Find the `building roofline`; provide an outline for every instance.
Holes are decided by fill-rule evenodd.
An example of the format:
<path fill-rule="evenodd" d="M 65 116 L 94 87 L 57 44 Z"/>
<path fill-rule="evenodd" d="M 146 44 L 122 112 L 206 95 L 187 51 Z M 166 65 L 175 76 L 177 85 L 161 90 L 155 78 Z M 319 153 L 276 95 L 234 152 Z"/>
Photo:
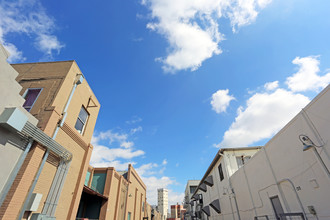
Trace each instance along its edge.
<path fill-rule="evenodd" d="M 229 148 L 223 148 L 219 149 L 219 150 L 212 161 L 204 175 L 200 181 L 195 191 L 192 195 L 193 196 L 195 195 L 199 188 L 199 187 L 201 184 L 209 174 L 213 168 L 214 166 L 222 156 L 221 154 L 225 151 L 232 151 L 247 150 L 260 149 L 263 147 L 261 146 L 253 146 L 251 147 L 247 147 Z"/>
<path fill-rule="evenodd" d="M 12 63 L 9 65 L 18 65 L 33 64 L 39 64 L 54 63 L 69 62 L 77 62 L 74 60 L 66 60 L 62 61 L 53 61 L 37 62 L 29 62 L 23 63 L 25 62 L 21 63 Z"/>

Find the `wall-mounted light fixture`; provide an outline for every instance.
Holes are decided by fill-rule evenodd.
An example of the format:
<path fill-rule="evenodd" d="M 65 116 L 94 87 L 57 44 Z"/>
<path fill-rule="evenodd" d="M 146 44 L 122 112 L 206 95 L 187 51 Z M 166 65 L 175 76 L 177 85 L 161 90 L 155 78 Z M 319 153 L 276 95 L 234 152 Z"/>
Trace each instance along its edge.
<path fill-rule="evenodd" d="M 323 145 L 319 146 L 315 145 L 311 139 L 306 135 L 301 134 L 300 136 L 299 134 L 299 140 L 302 142 L 303 146 L 303 151 L 306 151 L 310 149 L 313 149 L 313 151 L 316 157 L 319 161 L 324 170 L 330 179 L 330 172 L 320 155 L 316 148 L 320 148 L 324 146 Z"/>

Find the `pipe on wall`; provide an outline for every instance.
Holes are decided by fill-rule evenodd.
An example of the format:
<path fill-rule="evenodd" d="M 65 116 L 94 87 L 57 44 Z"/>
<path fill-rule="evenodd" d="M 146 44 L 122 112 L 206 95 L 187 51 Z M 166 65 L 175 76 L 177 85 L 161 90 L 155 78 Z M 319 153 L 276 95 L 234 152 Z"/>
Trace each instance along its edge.
<path fill-rule="evenodd" d="M 45 205 L 47 206 L 47 207 L 51 205 L 52 207 L 51 208 L 52 212 L 50 213 L 55 213 L 55 211 L 57 204 L 58 199 L 52 199 L 54 193 L 60 194 L 59 188 L 60 190 L 61 190 L 63 186 L 67 171 L 63 172 L 63 158 L 61 158 L 60 166 L 58 167 L 57 171 L 53 180 L 53 182 L 47 197 Z M 75 90 L 77 86 L 78 85 L 82 83 L 84 78 L 82 74 L 77 74 L 76 77 L 74 84 L 68 99 L 65 106 L 62 114 L 62 118 L 60 122 L 57 126 L 52 137 L 54 141 L 58 133 L 60 127 L 63 125 L 67 115 L 67 110 L 73 96 Z M 19 215 L 19 216 L 18 220 L 22 218 L 26 209 L 27 205 L 30 200 L 36 184 L 49 154 L 49 149 L 47 149 L 45 153 L 41 164 L 37 172 L 37 174 L 33 183 L 29 190 L 28 194 Z M 70 161 L 73 160 L 71 156 L 68 163 L 70 166 Z M 55 190 L 57 186 L 58 191 L 55 191 Z M 44 215 L 44 208 L 42 212 Z M 58 188 L 57 185 L 60 184 Z"/>
<path fill-rule="evenodd" d="M 59 198 L 69 169 L 71 162 L 71 160 L 68 162 L 61 160 L 60 164 L 57 170 L 52 184 L 44 205 L 42 212 L 42 214 L 47 214 L 45 215 L 53 216 L 55 213 Z M 74 93 L 78 85 L 82 83 L 84 79 L 83 75 L 81 74 L 77 74 L 76 77 L 74 84 L 69 96 L 62 113 L 62 118 L 55 130 L 53 135 L 53 139 L 55 139 L 57 134 L 59 130 L 63 125 L 67 116 L 67 111 L 72 99 Z"/>
<path fill-rule="evenodd" d="M 237 211 L 238 220 L 241 220 L 239 209 L 236 197 L 236 195 L 232 186 L 231 179 L 229 175 L 229 173 L 227 165 L 224 167 L 226 167 L 226 171 L 228 176 L 228 180 L 231 193 L 232 194 L 234 199 L 235 207 Z M 225 157 L 224 154 L 223 154 L 219 152 L 219 156 L 220 154 L 224 159 L 225 161 Z"/>
<path fill-rule="evenodd" d="M 295 188 L 293 182 L 288 178 L 286 178 L 281 180 L 276 184 L 279 184 L 280 186 L 281 183 L 286 181 L 289 182 L 292 188 L 295 193 L 295 195 L 302 210 L 304 216 L 306 220 L 308 219 L 305 211 L 299 196 Z"/>
<path fill-rule="evenodd" d="M 42 161 L 36 175 L 30 188 L 27 196 L 24 202 L 23 206 L 17 219 L 17 220 L 21 220 L 23 217 L 25 211 L 30 200 L 34 189 L 37 183 L 39 177 L 46 161 L 48 157 L 49 153 L 49 149 L 48 148 L 44 154 Z"/>
<path fill-rule="evenodd" d="M 0 196 L 0 207 L 1 207 L 16 177 L 27 155 L 33 143 L 33 139 L 30 139 L 24 151 L 19 158 L 19 159 L 16 165 L 12 171 L 4 187 Z"/>

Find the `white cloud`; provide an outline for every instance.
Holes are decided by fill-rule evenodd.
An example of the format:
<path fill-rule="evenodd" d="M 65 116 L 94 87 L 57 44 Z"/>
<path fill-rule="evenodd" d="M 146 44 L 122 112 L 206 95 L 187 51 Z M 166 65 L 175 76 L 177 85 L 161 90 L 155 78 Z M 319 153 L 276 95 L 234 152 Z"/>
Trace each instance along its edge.
<path fill-rule="evenodd" d="M 278 88 L 279 86 L 279 82 L 277 81 L 273 81 L 275 82 L 269 82 L 264 85 L 264 87 L 267 91 L 271 91 Z"/>
<path fill-rule="evenodd" d="M 295 92 L 312 91 L 316 91 L 316 92 L 325 87 L 329 84 L 330 80 L 330 72 L 329 72 L 323 76 L 319 76 L 318 74 L 320 71 L 319 67 L 320 61 L 318 60 L 318 56 L 309 56 L 307 57 L 297 57 L 291 62 L 294 64 L 298 65 L 299 69 L 297 73 L 296 73 L 292 76 L 287 78 L 286 83 L 291 90 Z"/>
<path fill-rule="evenodd" d="M 10 43 L 4 42 L 3 44 L 5 48 L 6 48 L 10 55 L 8 59 L 8 62 L 21 61 L 25 61 L 26 59 L 23 55 L 22 51 L 19 51 L 16 46 Z"/>
<path fill-rule="evenodd" d="M 330 72 L 329 72 L 322 76 L 318 75 L 320 71 L 319 67 L 320 63 L 317 56 L 310 56 L 306 57 L 297 57 L 291 62 L 299 66 L 298 71 L 286 79 L 287 89 L 283 88 L 279 88 L 279 82 L 277 81 L 265 83 L 264 88 L 265 91 L 249 93 L 251 96 L 246 102 L 246 107 L 240 106 L 237 110 L 237 115 L 234 121 L 224 135 L 222 141 L 218 144 L 212 144 L 216 147 L 241 147 L 248 146 L 264 139 L 272 137 L 277 132 L 297 114 L 301 109 L 307 105 L 310 99 L 301 92 L 312 91 L 317 92 L 328 85 L 330 81 Z"/>
<path fill-rule="evenodd" d="M 219 90 L 212 95 L 211 106 L 212 104 L 212 109 L 217 113 L 226 112 L 227 107 L 229 106 L 230 102 L 231 101 L 235 99 L 234 96 L 229 95 L 229 90 L 227 89 L 225 90 Z"/>
<path fill-rule="evenodd" d="M 0 1 L 0 41 L 12 55 L 8 60 L 12 62 L 17 61 L 24 61 L 25 59 L 21 51 L 19 51 L 15 45 L 8 41 L 8 34 L 24 34 L 31 38 L 35 43 L 36 48 L 44 53 L 48 58 L 52 58 L 53 51 L 59 52 L 64 45 L 58 41 L 57 37 L 53 33 L 56 27 L 53 18 L 49 17 L 45 9 L 40 2 L 32 0 L 27 1 Z"/>
<path fill-rule="evenodd" d="M 135 128 L 132 128 L 130 132 L 132 133 L 130 134 L 135 134 L 137 132 L 141 132 L 143 130 L 141 126 L 139 126 Z"/>
<path fill-rule="evenodd" d="M 121 148 L 111 148 L 101 145 L 95 144 L 94 147 L 92 154 L 91 160 L 91 164 L 93 164 L 99 162 L 103 162 L 110 161 L 108 162 L 114 161 L 114 160 L 119 158 L 124 159 L 131 159 L 135 157 L 141 156 L 145 154 L 145 152 L 141 150 L 134 150 L 131 148 L 127 149 Z"/>
<path fill-rule="evenodd" d="M 162 163 L 162 165 L 167 165 L 167 163 L 168 163 L 166 159 L 164 159 Z"/>
<path fill-rule="evenodd" d="M 229 129 L 224 134 L 223 140 L 220 144 L 221 147 L 244 147 L 263 139 L 271 137 L 273 135 L 295 116 L 309 101 L 307 97 L 301 94 L 294 94 L 293 92 L 282 89 L 278 89 L 272 93 L 257 93 L 247 100 L 247 108 L 240 107 L 237 112 L 237 116 Z"/>
<path fill-rule="evenodd" d="M 115 165 L 123 167 L 126 164 L 129 162 L 121 163 L 119 159 L 129 160 L 133 158 L 141 156 L 145 154 L 145 152 L 141 150 L 137 150 L 133 149 L 134 142 L 128 140 L 128 134 L 114 132 L 111 130 L 109 130 L 105 132 L 101 132 L 98 134 L 94 134 L 92 139 L 92 143 L 94 147 L 92 154 L 90 163 L 94 166 L 100 166 L 98 165 L 107 166 L 111 167 Z M 105 146 L 99 142 L 108 142 L 110 146 Z M 131 162 L 129 163 L 135 164 L 135 162 Z"/>
<path fill-rule="evenodd" d="M 137 116 L 133 116 L 131 120 L 126 121 L 126 123 L 132 125 L 130 124 L 135 124 L 141 122 L 142 120 L 143 119 Z"/>
<path fill-rule="evenodd" d="M 163 63 L 163 69 L 167 72 L 174 72 L 178 70 L 187 69 L 196 70 L 201 66 L 202 62 L 216 54 L 220 54 L 221 50 L 218 44 L 224 39 L 223 35 L 219 32 L 218 24 L 220 17 L 229 18 L 231 24 L 234 31 L 241 26 L 247 25 L 255 21 L 259 10 L 267 6 L 271 1 L 269 0 L 182 0 L 178 1 L 174 0 L 143 0 L 142 4 L 146 5 L 150 10 L 153 21 L 147 24 L 147 28 L 156 31 L 167 39 L 170 46 L 168 55 L 164 58 L 156 58 Z"/>
<path fill-rule="evenodd" d="M 154 163 L 147 163 L 149 164 L 145 164 L 137 168 L 136 169 L 136 170 L 140 176 L 151 175 L 156 174 L 154 173 L 158 173 L 155 171 L 151 169 L 158 167 L 158 164 Z"/>

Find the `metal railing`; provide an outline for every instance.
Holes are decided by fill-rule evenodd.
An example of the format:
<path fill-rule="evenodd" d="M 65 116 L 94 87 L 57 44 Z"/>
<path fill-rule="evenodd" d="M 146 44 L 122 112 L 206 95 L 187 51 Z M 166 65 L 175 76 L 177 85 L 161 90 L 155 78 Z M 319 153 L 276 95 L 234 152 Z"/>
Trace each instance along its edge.
<path fill-rule="evenodd" d="M 304 213 L 282 213 L 284 214 L 280 214 L 280 220 L 289 220 L 287 219 L 292 220 L 306 220 L 303 214 Z"/>

